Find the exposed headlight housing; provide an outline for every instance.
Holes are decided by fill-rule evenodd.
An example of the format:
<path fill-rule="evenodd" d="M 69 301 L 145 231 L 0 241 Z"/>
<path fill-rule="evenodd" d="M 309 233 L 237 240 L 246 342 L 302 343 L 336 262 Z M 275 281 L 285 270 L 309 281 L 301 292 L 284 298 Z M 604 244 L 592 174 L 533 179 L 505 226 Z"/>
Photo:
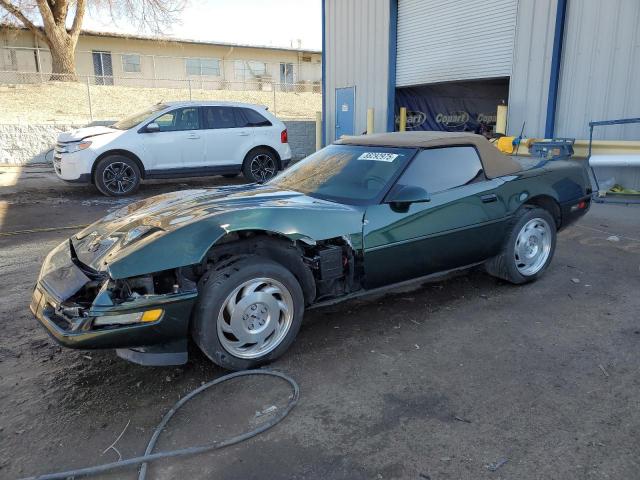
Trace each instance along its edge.
<path fill-rule="evenodd" d="M 122 245 L 124 246 L 128 245 L 141 238 L 148 234 L 153 233 L 157 231 L 162 231 L 162 229 L 156 226 L 152 225 L 146 225 L 142 224 L 130 230 L 125 236 Z"/>

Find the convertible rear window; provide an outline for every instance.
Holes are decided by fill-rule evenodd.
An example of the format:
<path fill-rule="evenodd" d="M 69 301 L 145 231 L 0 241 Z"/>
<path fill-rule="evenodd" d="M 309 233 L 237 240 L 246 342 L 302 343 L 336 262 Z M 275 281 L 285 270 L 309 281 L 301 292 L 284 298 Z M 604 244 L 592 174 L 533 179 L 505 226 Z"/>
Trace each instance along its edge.
<path fill-rule="evenodd" d="M 347 204 L 360 205 L 377 203 L 389 185 L 405 165 L 416 153 L 417 149 L 342 145 L 330 145 L 296 164 L 273 179 L 268 183 L 280 188 L 300 192 L 310 196 Z"/>
<path fill-rule="evenodd" d="M 468 184 L 483 178 L 483 168 L 477 152 L 472 146 L 456 146 L 428 149 L 420 151 L 398 181 L 398 185 L 410 185 L 419 186 L 431 194 Z"/>

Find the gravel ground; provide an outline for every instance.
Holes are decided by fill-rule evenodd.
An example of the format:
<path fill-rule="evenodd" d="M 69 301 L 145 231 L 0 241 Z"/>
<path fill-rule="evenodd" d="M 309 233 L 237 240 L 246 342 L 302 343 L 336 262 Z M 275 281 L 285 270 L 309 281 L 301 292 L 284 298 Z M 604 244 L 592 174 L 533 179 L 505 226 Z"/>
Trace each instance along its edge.
<path fill-rule="evenodd" d="M 285 421 L 265 434 L 224 451 L 155 463 L 150 470 L 150 478 L 346 479 L 637 479 L 640 471 L 640 320 L 640 208 L 630 206 L 595 205 L 583 221 L 560 234 L 555 258 L 548 272 L 536 283 L 515 288 L 477 271 L 405 291 L 349 302 L 308 312 L 296 344 L 272 366 L 293 376 L 301 387 L 300 403 Z M 110 351 L 81 352 L 57 347 L 27 311 L 31 289 L 44 255 L 71 232 L 59 231 L 0 237 L 0 323 L 0 478 L 13 478 L 116 460 L 119 454 L 106 448 L 125 430 L 115 447 L 125 457 L 141 454 L 155 424 L 177 399 L 198 385 L 225 373 L 193 351 L 188 365 L 178 368 L 147 368 L 126 363 Z M 229 437 L 260 422 L 255 413 L 287 402 L 287 389 L 273 380 L 239 380 L 204 394 L 177 415 L 160 441 L 159 450 L 192 445 Z M 96 196 L 91 188 L 58 186 L 43 172 L 26 193 L 18 188 L 0 191 L 1 232 L 90 222 L 122 203 Z M 183 183 L 143 185 L 139 197 L 185 187 Z M 104 478 L 136 478 L 132 468 Z M 218 180 L 192 182 L 201 186 Z"/>
<path fill-rule="evenodd" d="M 50 82 L 42 84 L 0 85 L 0 124 L 12 124 L 85 123 L 89 121 L 89 106 L 87 88 L 86 84 L 66 82 Z M 113 120 L 142 110 L 161 101 L 189 100 L 190 96 L 189 88 L 150 88 L 91 85 L 90 90 L 93 121 Z M 212 100 L 245 102 L 265 105 L 280 118 L 295 119 L 314 119 L 317 111 L 321 110 L 322 97 L 320 93 L 306 92 L 276 92 L 274 109 L 274 93 L 256 91 L 204 90 L 193 88 L 190 95 L 193 100 Z"/>

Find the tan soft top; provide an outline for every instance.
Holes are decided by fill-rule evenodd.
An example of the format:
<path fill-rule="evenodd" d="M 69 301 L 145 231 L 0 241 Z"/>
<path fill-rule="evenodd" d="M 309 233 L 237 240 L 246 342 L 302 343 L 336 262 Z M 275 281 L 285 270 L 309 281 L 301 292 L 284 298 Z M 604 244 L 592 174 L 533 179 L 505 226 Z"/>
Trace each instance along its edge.
<path fill-rule="evenodd" d="M 334 144 L 346 145 L 427 148 L 450 146 L 472 145 L 478 150 L 487 177 L 492 178 L 515 173 L 522 170 L 521 165 L 513 159 L 504 155 L 483 136 L 464 132 L 415 131 L 409 132 L 399 132 L 343 137 Z"/>

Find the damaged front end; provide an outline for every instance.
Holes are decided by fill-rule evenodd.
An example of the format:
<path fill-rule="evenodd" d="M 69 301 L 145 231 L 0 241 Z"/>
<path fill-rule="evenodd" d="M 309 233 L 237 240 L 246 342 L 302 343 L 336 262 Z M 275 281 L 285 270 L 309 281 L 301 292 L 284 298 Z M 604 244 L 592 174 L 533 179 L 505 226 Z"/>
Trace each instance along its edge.
<path fill-rule="evenodd" d="M 112 279 L 106 271 L 98 271 L 79 261 L 75 253 L 72 240 L 67 240 L 54 249 L 46 258 L 33 293 L 30 308 L 32 312 L 48 331 L 60 344 L 72 348 L 86 349 L 115 348 L 120 356 L 138 363 L 154 365 L 184 363 L 187 359 L 188 320 L 197 295 L 196 283 L 182 268 L 178 268 L 124 279 Z"/>

